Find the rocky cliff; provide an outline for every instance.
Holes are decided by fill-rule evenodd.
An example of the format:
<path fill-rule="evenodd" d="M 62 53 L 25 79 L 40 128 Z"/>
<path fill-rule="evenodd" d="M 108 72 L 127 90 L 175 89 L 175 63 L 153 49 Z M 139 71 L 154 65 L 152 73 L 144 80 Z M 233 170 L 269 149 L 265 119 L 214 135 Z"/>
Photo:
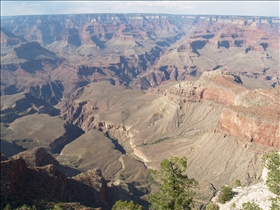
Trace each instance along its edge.
<path fill-rule="evenodd" d="M 11 206 L 15 206 L 25 204 L 34 204 L 39 207 L 51 205 L 51 203 L 60 202 L 78 202 L 82 205 L 90 207 L 102 207 L 102 209 L 110 209 L 104 200 L 106 192 L 106 184 L 99 171 L 93 169 L 74 178 L 67 178 L 56 166 L 51 164 L 38 166 L 27 166 L 25 160 L 21 158 L 15 158 L 7 160 L 1 161 L 1 208 L 3 208 L 12 200 Z M 39 160 L 37 156 L 35 160 Z M 35 155 L 39 152 L 38 150 Z"/>
<path fill-rule="evenodd" d="M 258 142 L 270 146 L 279 148 L 279 131 L 280 133 L 279 126 L 280 116 L 279 112 L 280 108 L 279 87 L 268 90 L 257 89 L 253 90 L 249 90 L 241 85 L 242 81 L 241 78 L 229 72 L 214 71 L 216 73 L 204 73 L 199 81 L 181 83 L 166 91 L 165 96 L 178 103 L 195 102 L 199 102 L 203 100 L 207 100 L 226 105 L 227 107 L 221 114 L 217 127 L 217 128 L 236 136 L 242 137 L 251 142 Z"/>
<path fill-rule="evenodd" d="M 179 156 L 187 156 L 189 160 L 189 173 L 198 179 L 200 183 L 198 194 L 201 200 L 208 199 L 212 192 L 208 187 L 209 183 L 219 187 L 226 183 L 234 183 L 236 176 L 249 185 L 259 180 L 262 168 L 261 160 L 264 153 L 279 147 L 279 89 L 248 89 L 247 84 L 241 77 L 231 73 L 218 70 L 213 72 L 206 72 L 196 81 L 185 81 L 170 87 L 166 86 L 163 92 L 160 85 L 157 92 L 138 92 L 114 87 L 105 83 L 93 84 L 79 90 L 73 94 L 73 98 L 66 100 L 59 105 L 64 119 L 86 130 L 96 129 L 102 132 L 107 136 L 118 141 L 129 155 L 136 156 L 149 168 L 158 168 L 161 159 L 174 155 Z"/>
<path fill-rule="evenodd" d="M 157 86 L 165 81 L 175 80 L 180 81 L 194 77 L 199 77 L 203 72 L 221 69 L 263 81 L 264 84 L 275 86 L 279 84 L 279 46 L 278 42 L 279 36 L 277 23 L 278 19 L 270 17 L 248 17 L 196 16 L 158 15 L 108 14 L 86 14 L 78 15 L 29 16 L 11 17 L 2 21 L 2 33 L 7 34 L 1 38 L 1 42 L 8 43 L 11 37 L 17 37 L 23 41 L 19 41 L 2 56 L 1 69 L 4 82 L 1 86 L 1 95 L 11 94 L 24 91 L 29 91 L 52 104 L 56 104 L 64 96 L 68 97 L 73 91 L 92 82 L 108 81 L 112 84 L 141 89 L 146 89 Z"/>

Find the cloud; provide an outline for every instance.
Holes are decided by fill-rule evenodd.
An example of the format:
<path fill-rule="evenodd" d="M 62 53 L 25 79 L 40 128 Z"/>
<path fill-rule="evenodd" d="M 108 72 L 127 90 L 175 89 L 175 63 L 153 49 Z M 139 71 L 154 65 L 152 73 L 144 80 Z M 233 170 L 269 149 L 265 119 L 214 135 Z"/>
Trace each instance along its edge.
<path fill-rule="evenodd" d="M 254 1 L 200 1 L 55 1 L 1 1 L 1 16 L 16 15 L 26 15 L 49 14 L 66 14 L 89 13 L 156 13 L 179 14 L 205 14 L 228 15 L 238 15 L 273 16 L 279 16 L 279 2 L 259 1 L 254 2 Z"/>

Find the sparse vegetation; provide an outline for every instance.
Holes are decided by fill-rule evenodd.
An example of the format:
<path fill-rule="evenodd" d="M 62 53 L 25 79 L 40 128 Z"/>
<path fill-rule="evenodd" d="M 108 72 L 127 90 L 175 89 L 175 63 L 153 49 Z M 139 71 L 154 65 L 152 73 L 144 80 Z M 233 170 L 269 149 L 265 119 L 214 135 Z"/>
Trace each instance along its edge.
<path fill-rule="evenodd" d="M 144 210 L 144 208 L 140 205 L 136 204 L 132 201 L 122 201 L 120 200 L 118 201 L 113 205 L 112 210 Z"/>
<path fill-rule="evenodd" d="M 278 196 L 276 197 L 271 199 L 272 203 L 271 208 L 270 206 L 270 210 L 279 210 L 280 208 L 280 197 Z"/>
<path fill-rule="evenodd" d="M 12 206 L 11 208 L 10 204 L 7 204 L 4 209 L 5 210 L 12 210 Z"/>
<path fill-rule="evenodd" d="M 242 205 L 242 209 L 240 210 L 262 210 L 257 204 L 253 202 L 254 203 L 248 202 L 247 203 L 243 203 Z"/>
<path fill-rule="evenodd" d="M 216 204 L 212 202 L 211 201 L 208 205 L 207 203 L 206 210 L 218 210 L 219 208 L 220 207 Z"/>
<path fill-rule="evenodd" d="M 264 157 L 264 164 L 265 166 L 268 170 L 268 174 L 266 184 L 271 192 L 275 193 L 278 197 L 280 194 L 280 154 L 277 152 L 275 152 Z"/>
<path fill-rule="evenodd" d="M 53 209 L 51 210 L 63 210 L 63 206 L 61 204 L 57 203 L 58 204 L 55 204 Z"/>
<path fill-rule="evenodd" d="M 24 204 L 20 203 L 22 204 L 18 203 L 13 203 L 12 205 L 10 204 L 6 204 L 5 208 L 2 209 L 5 210 L 10 210 L 14 209 L 19 210 L 37 210 L 37 208 L 35 204 L 32 205 L 32 203 Z M 41 206 L 41 208 L 44 208 L 44 206 Z"/>
<path fill-rule="evenodd" d="M 223 204 L 230 200 L 232 197 L 232 188 L 227 186 L 223 186 L 220 193 L 219 192 L 218 201 Z"/>
<path fill-rule="evenodd" d="M 235 184 L 237 187 L 242 186 L 241 181 L 240 180 L 236 180 L 235 183 Z"/>
<path fill-rule="evenodd" d="M 163 137 L 165 138 L 161 138 L 156 140 L 152 142 L 148 142 L 140 144 L 140 146 L 143 146 L 156 144 L 163 141 L 170 139 L 170 137 Z"/>
<path fill-rule="evenodd" d="M 268 169 L 268 173 L 266 183 L 270 191 L 277 195 L 276 197 L 271 199 L 272 203 L 270 209 L 273 210 L 279 210 L 280 208 L 280 155 L 277 151 L 265 156 L 264 161 L 264 166 Z"/>
<path fill-rule="evenodd" d="M 30 209 L 28 205 L 24 204 L 23 206 L 18 209 L 22 210 L 29 210 Z"/>
<path fill-rule="evenodd" d="M 195 179 L 191 178 L 191 179 L 187 176 L 186 172 L 187 166 L 187 158 L 185 157 L 180 158 L 176 157 L 172 157 L 168 159 L 165 159 L 161 162 L 159 171 L 155 170 L 150 170 L 150 174 L 153 180 L 160 186 L 158 191 L 148 197 L 151 204 L 150 209 L 154 210 L 163 209 L 169 210 L 186 209 L 191 209 L 191 205 L 193 204 L 193 198 L 195 194 L 190 188 L 196 187 L 198 183 Z"/>
<path fill-rule="evenodd" d="M 32 205 L 31 210 L 37 210 L 37 207 L 34 205 Z"/>

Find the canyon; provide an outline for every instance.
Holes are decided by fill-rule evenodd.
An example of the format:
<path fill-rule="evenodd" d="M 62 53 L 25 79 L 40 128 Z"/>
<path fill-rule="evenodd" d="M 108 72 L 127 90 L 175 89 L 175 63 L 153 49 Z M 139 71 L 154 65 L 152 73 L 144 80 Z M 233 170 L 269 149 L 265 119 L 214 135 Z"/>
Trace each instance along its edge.
<path fill-rule="evenodd" d="M 148 169 L 158 169 L 162 159 L 174 156 L 186 156 L 188 160 L 187 174 L 199 182 L 194 200 L 196 210 L 204 207 L 213 197 L 215 189 L 219 189 L 224 185 L 233 185 L 237 179 L 248 186 L 262 181 L 263 156 L 280 148 L 280 111 L 279 18 L 273 17 L 167 15 L 163 14 L 82 14 L 78 15 L 45 15 L 9 17 L 1 20 L 1 178 L 1 204 L 1 208 L 11 200 L 17 200 L 19 204 L 25 200 L 40 199 L 51 208 L 56 201 L 77 209 L 85 207 L 108 209 L 118 200 L 132 200 L 148 209 L 147 196 L 155 190 L 149 178 Z M 29 190 L 30 186 L 34 186 L 35 194 Z M 85 193 L 86 189 L 92 193 L 91 197 Z"/>

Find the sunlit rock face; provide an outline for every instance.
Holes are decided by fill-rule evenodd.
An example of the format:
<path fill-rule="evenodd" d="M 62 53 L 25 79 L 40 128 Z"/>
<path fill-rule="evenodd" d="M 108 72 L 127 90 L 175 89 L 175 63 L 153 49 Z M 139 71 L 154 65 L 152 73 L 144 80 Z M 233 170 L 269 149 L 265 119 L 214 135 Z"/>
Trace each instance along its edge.
<path fill-rule="evenodd" d="M 57 104 L 64 95 L 68 96 L 75 90 L 92 82 L 108 81 L 112 84 L 130 87 L 137 89 L 147 89 L 171 80 L 180 81 L 199 76 L 204 72 L 220 69 L 248 77 L 264 81 L 263 83 L 275 86 L 279 84 L 279 25 L 276 18 L 268 17 L 236 17 L 163 15 L 103 14 L 85 14 L 81 15 L 20 16 L 2 20 L 1 37 L 1 66 L 2 74 L 1 95 L 26 91 L 30 91 L 53 104 Z"/>
<path fill-rule="evenodd" d="M 224 204 L 222 204 L 218 203 L 218 195 L 213 198 L 212 201 L 218 204 L 219 208 L 222 210 L 232 210 L 236 209 L 241 208 L 243 203 L 252 202 L 256 203 L 261 209 L 270 209 L 271 205 L 271 198 L 275 198 L 276 196 L 274 193 L 270 192 L 268 188 L 265 183 L 266 182 L 268 170 L 265 167 L 262 172 L 262 181 L 254 185 L 245 187 L 241 187 L 233 188 L 233 190 L 232 190 L 235 194 L 235 196 L 229 201 Z"/>
<path fill-rule="evenodd" d="M 213 193 L 207 185 L 211 183 L 220 188 L 223 183 L 234 183 L 237 175 L 244 183 L 255 183 L 260 179 L 262 167 L 262 155 L 278 147 L 279 116 L 278 112 L 279 108 L 279 88 L 261 89 L 247 89 L 247 83 L 240 77 L 227 71 L 218 70 L 213 72 L 206 72 L 197 81 L 185 81 L 174 85 L 168 84 L 146 92 L 125 89 L 121 87 L 117 88 L 107 83 L 91 84 L 76 91 L 72 97 L 59 104 L 64 119 L 86 130 L 96 129 L 103 132 L 107 136 L 118 140 L 128 154 L 136 155 L 148 168 L 158 168 L 162 159 L 171 156 L 187 156 L 189 160 L 189 173 L 200 181 L 199 195 L 204 199 L 209 199 Z M 67 156 L 63 153 L 61 157 L 65 162 Z"/>

